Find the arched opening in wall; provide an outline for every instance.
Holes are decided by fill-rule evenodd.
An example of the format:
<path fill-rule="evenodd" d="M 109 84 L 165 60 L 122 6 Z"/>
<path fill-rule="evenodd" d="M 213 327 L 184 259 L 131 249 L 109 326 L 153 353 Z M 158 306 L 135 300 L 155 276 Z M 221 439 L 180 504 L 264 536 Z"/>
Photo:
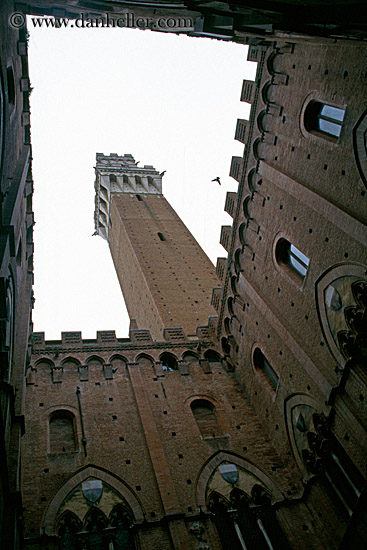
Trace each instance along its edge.
<path fill-rule="evenodd" d="M 15 82 L 13 68 L 10 64 L 7 68 L 6 72 L 7 76 L 7 82 L 8 98 L 9 104 L 13 107 L 15 106 L 16 98 L 15 86 Z"/>
<path fill-rule="evenodd" d="M 313 100 L 308 103 L 308 104 L 304 112 L 304 126 L 307 131 L 321 136 L 322 137 L 326 137 L 336 142 L 340 136 L 346 109 L 325 104 L 319 101 Z"/>
<path fill-rule="evenodd" d="M 279 382 L 279 376 L 274 369 L 259 347 L 255 347 L 253 354 L 253 363 L 255 370 L 259 376 L 266 384 L 271 391 L 275 392 L 278 386 Z"/>
<path fill-rule="evenodd" d="M 178 366 L 177 359 L 173 354 L 166 352 L 165 352 L 160 356 L 160 360 L 162 363 L 162 369 L 165 371 L 173 371 L 178 369 Z"/>
<path fill-rule="evenodd" d="M 237 284 L 238 280 L 236 275 L 232 276 L 230 281 L 231 287 L 232 292 L 234 296 L 238 296 L 239 295 L 237 289 Z"/>
<path fill-rule="evenodd" d="M 278 51 L 274 51 L 268 56 L 266 64 L 267 64 L 267 69 L 269 73 L 269 74 L 273 75 L 276 71 L 275 66 L 275 60 L 279 53 Z"/>
<path fill-rule="evenodd" d="M 109 520 L 110 527 L 112 531 L 112 537 L 113 549 L 131 550 L 135 550 L 134 538 L 131 529 L 133 523 L 131 517 L 122 505 L 116 505 L 113 509 L 110 515 Z"/>
<path fill-rule="evenodd" d="M 144 354 L 140 354 L 142 355 L 138 355 L 135 360 L 139 365 L 145 368 L 152 368 L 154 365 L 154 360 L 151 356 Z"/>
<path fill-rule="evenodd" d="M 210 401 L 203 399 L 198 399 L 193 401 L 190 405 L 193 415 L 200 431 L 202 437 L 214 437 L 220 435 L 220 430 L 218 426 L 216 412 L 215 407 Z"/>
<path fill-rule="evenodd" d="M 234 298 L 231 296 L 230 296 L 227 301 L 228 310 L 231 316 L 235 316 L 234 305 Z"/>
<path fill-rule="evenodd" d="M 249 209 L 252 198 L 251 195 L 249 195 L 244 199 L 243 204 L 243 209 L 244 215 L 247 220 L 252 219 L 251 216 Z"/>
<path fill-rule="evenodd" d="M 221 364 L 221 357 L 219 353 L 214 350 L 208 349 L 210 350 L 206 350 L 204 354 L 204 358 L 209 361 L 209 363 L 222 365 Z"/>
<path fill-rule="evenodd" d="M 268 81 L 263 87 L 261 91 L 262 98 L 264 103 L 268 105 L 272 102 L 271 99 L 271 89 L 272 85 L 271 81 Z"/>
<path fill-rule="evenodd" d="M 248 176 L 248 186 L 250 191 L 254 192 L 256 189 L 256 187 L 262 184 L 262 181 L 257 173 L 255 168 L 254 168 L 249 171 Z"/>
<path fill-rule="evenodd" d="M 75 416 L 70 411 L 64 410 L 56 410 L 49 416 L 49 445 L 50 453 L 59 453 L 72 452 L 77 450 Z"/>
<path fill-rule="evenodd" d="M 267 117 L 269 117 L 269 116 L 266 111 L 267 110 L 262 110 L 259 114 L 257 118 L 257 125 L 260 132 L 263 133 L 269 132 L 269 128 L 267 128 Z"/>
<path fill-rule="evenodd" d="M 69 368 L 71 371 L 73 370 L 77 371 L 77 368 L 81 365 L 80 361 L 75 358 L 71 357 L 70 357 L 63 359 L 62 363 L 61 363 L 64 369 L 64 370 Z"/>
<path fill-rule="evenodd" d="M 117 182 L 117 180 L 116 175 L 112 174 L 109 175 L 109 180 L 110 184 L 118 183 Z"/>
<path fill-rule="evenodd" d="M 234 258 L 235 270 L 235 271 L 237 275 L 241 272 L 243 271 L 243 269 L 241 263 L 242 252 L 241 248 L 238 248 L 235 252 Z"/>
<path fill-rule="evenodd" d="M 73 514 L 69 511 L 66 511 L 60 518 L 58 522 L 58 526 L 57 531 L 59 539 L 59 550 L 79 550 L 78 535 L 82 528 L 80 520 Z"/>
<path fill-rule="evenodd" d="M 290 242 L 284 238 L 279 238 L 276 244 L 275 251 L 276 262 L 295 280 L 299 283 L 302 283 L 306 276 L 309 265 L 309 258 Z"/>
<path fill-rule="evenodd" d="M 88 514 L 85 520 L 84 525 L 84 531 L 88 532 L 87 539 L 88 543 L 87 547 L 93 550 L 109 550 L 109 544 L 107 539 L 105 535 L 105 530 L 107 526 L 107 519 L 101 510 L 96 508 L 92 508 Z"/>
<path fill-rule="evenodd" d="M 190 352 L 186 352 L 182 355 L 182 359 L 188 363 L 192 365 L 196 365 L 199 364 L 199 357 L 198 355 L 194 353 L 189 351 Z"/>
<path fill-rule="evenodd" d="M 122 371 L 126 368 L 128 362 L 126 358 L 122 356 L 118 355 L 114 355 L 110 358 L 109 362 L 112 366 L 113 373 L 119 370 Z"/>
<path fill-rule="evenodd" d="M 247 224 L 248 223 L 244 222 L 240 225 L 238 232 L 240 241 L 243 246 L 246 244 L 246 240 Z"/>
<path fill-rule="evenodd" d="M 102 358 L 98 356 L 93 355 L 93 356 L 88 357 L 85 362 L 89 366 L 102 366 L 104 362 Z"/>

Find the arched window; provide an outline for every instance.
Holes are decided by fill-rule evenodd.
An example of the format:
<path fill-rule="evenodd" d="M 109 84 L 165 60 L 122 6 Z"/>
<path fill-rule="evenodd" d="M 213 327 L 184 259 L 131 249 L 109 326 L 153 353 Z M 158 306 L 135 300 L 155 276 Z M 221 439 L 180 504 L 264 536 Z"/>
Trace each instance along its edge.
<path fill-rule="evenodd" d="M 182 357 L 182 359 L 191 365 L 195 365 L 199 364 L 199 357 L 198 355 L 194 353 L 189 351 L 190 352 L 185 352 Z"/>
<path fill-rule="evenodd" d="M 85 521 L 85 525 L 84 530 L 88 532 L 88 538 L 87 536 L 88 543 L 87 548 L 91 550 L 108 550 L 109 546 L 108 539 L 104 531 L 107 526 L 107 520 L 103 513 L 98 508 L 93 508 L 88 515 Z"/>
<path fill-rule="evenodd" d="M 206 351 L 205 350 L 204 357 L 205 359 L 209 361 L 209 363 L 214 363 L 212 364 L 218 363 L 216 364 L 221 365 L 221 358 L 218 352 L 210 349 Z"/>
<path fill-rule="evenodd" d="M 132 522 L 131 518 L 126 511 L 121 505 L 116 505 L 112 511 L 110 517 L 110 525 L 113 529 L 112 540 L 113 544 L 113 548 L 117 550 L 134 550 L 135 548 L 133 535 L 131 529 Z"/>
<path fill-rule="evenodd" d="M 300 250 L 287 240 L 282 238 L 277 241 L 275 253 L 277 263 L 282 267 L 286 269 L 289 273 L 293 273 L 299 280 L 303 281 L 306 275 L 308 269 L 309 263 L 309 258 L 303 254 Z"/>
<path fill-rule="evenodd" d="M 269 499 L 262 487 L 254 485 L 250 497 L 242 491 L 236 488 L 231 491 L 230 498 L 230 503 L 220 495 L 214 493 L 210 498 L 209 507 L 214 516 L 214 520 L 223 548 L 232 550 L 270 550 L 288 550 L 289 545 L 280 526 L 277 521 Z"/>
<path fill-rule="evenodd" d="M 167 352 L 165 352 L 160 356 L 160 360 L 162 363 L 162 367 L 164 371 L 170 371 L 177 370 L 178 366 L 176 357 L 172 354 Z"/>
<path fill-rule="evenodd" d="M 229 505 L 221 495 L 213 494 L 210 499 L 209 507 L 214 519 L 214 521 L 223 549 L 239 550 L 243 550 L 244 546 L 241 543 L 238 536 L 233 519 L 229 516 L 228 511 Z"/>
<path fill-rule="evenodd" d="M 323 134 L 336 140 L 339 138 L 341 131 L 345 113 L 345 109 L 328 105 L 318 101 L 310 101 L 305 110 L 304 115 L 304 124 L 307 131 L 310 132 Z"/>
<path fill-rule="evenodd" d="M 218 427 L 216 414 L 215 407 L 212 403 L 204 399 L 198 399 L 193 401 L 190 406 L 196 422 L 203 437 L 213 437 L 219 435 L 220 431 Z"/>
<path fill-rule="evenodd" d="M 260 349 L 261 348 L 256 347 L 253 354 L 253 363 L 256 370 L 260 375 L 267 383 L 272 391 L 276 391 L 279 381 L 279 377 L 278 375 L 270 363 Z"/>
<path fill-rule="evenodd" d="M 138 362 L 140 366 L 147 368 L 149 367 L 153 367 L 154 363 L 154 362 L 153 358 L 147 355 L 143 354 L 144 355 L 140 355 L 136 358 L 136 362 Z"/>
<path fill-rule="evenodd" d="M 72 452 L 76 450 L 75 416 L 70 412 L 66 410 L 57 410 L 51 414 L 49 421 L 49 445 L 51 453 L 57 453 Z"/>
<path fill-rule="evenodd" d="M 66 512 L 59 521 L 58 535 L 60 540 L 59 541 L 59 550 L 79 550 L 77 534 L 81 529 L 81 524 L 79 520 L 74 515 L 69 512 Z"/>

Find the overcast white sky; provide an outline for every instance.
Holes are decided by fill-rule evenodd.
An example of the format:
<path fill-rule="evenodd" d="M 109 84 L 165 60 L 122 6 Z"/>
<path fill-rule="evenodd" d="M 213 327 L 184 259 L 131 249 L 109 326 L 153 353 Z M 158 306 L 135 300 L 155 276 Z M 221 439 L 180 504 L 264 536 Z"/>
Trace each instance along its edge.
<path fill-rule="evenodd" d="M 117 337 L 127 337 L 129 322 L 106 240 L 93 236 L 95 153 L 130 153 L 142 164 L 153 164 L 158 171 L 167 171 L 163 179 L 163 192 L 213 262 L 226 253 L 219 243 L 221 225 L 231 224 L 231 218 L 223 211 L 226 192 L 237 189 L 236 182 L 228 176 L 232 154 L 242 156 L 243 148 L 234 138 L 236 118 L 248 118 L 249 106 L 239 101 L 243 78 L 254 79 L 257 64 L 247 62 L 247 47 L 218 41 L 129 29 L 35 29 L 29 24 L 30 38 L 29 58 L 31 86 L 31 120 L 33 159 L 35 227 L 35 288 L 34 331 L 45 331 L 47 339 L 60 339 L 62 331 L 82 331 L 83 338 L 95 338 L 97 330 L 116 330 Z M 222 186 L 211 182 L 216 176 L 221 176 Z"/>

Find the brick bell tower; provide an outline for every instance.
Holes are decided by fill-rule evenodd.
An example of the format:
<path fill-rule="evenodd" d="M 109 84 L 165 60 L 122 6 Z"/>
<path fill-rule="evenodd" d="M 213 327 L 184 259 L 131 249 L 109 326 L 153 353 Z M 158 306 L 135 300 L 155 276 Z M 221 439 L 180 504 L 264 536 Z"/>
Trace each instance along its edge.
<path fill-rule="evenodd" d="M 217 314 L 210 304 L 212 288 L 219 286 L 214 267 L 202 249 L 162 194 L 162 175 L 150 165 L 138 166 L 131 154 L 120 156 L 113 154 L 107 156 L 97 153 L 95 191 L 95 225 L 97 233 L 108 241 L 117 274 L 130 318 L 135 319 L 139 329 L 150 329 L 153 340 L 163 340 L 163 328 L 182 327 L 187 337 L 195 335 L 197 326 L 207 325 L 209 317 Z"/>

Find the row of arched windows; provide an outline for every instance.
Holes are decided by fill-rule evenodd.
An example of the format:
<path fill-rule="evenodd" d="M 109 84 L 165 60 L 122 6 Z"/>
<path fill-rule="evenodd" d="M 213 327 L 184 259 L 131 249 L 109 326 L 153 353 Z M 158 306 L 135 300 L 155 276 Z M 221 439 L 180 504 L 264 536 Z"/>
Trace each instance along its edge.
<path fill-rule="evenodd" d="M 59 550 L 134 550 L 135 547 L 133 534 L 131 528 L 132 524 L 132 520 L 130 516 L 123 506 L 117 505 L 113 509 L 108 518 L 99 508 L 93 507 L 88 514 L 82 524 L 78 517 L 69 511 L 62 515 L 58 523 Z"/>
<path fill-rule="evenodd" d="M 232 490 L 228 500 L 219 494 L 214 493 L 210 496 L 209 507 L 212 514 L 223 549 L 234 550 L 278 550 L 287 550 L 289 545 L 277 520 L 269 497 L 261 486 L 254 485 L 251 498 L 242 491 L 236 488 Z"/>
<path fill-rule="evenodd" d="M 49 435 L 49 452 L 52 454 L 58 454 L 76 452 L 79 448 L 77 433 L 76 417 L 71 411 L 64 409 L 58 409 L 50 414 L 48 421 Z M 215 405 L 207 399 L 200 399 L 192 400 L 190 405 L 191 411 L 199 429 L 202 437 L 215 437 L 223 433 L 218 422 Z"/>
<path fill-rule="evenodd" d="M 100 365 L 102 366 L 108 364 L 113 366 L 111 367 L 121 367 L 125 365 L 129 362 L 127 358 L 121 355 L 112 355 L 107 364 L 101 357 L 95 356 L 91 356 L 85 360 L 84 365 Z M 164 352 L 159 356 L 159 360 L 162 364 L 163 370 L 167 371 L 178 370 L 178 360 L 177 356 L 169 352 Z M 203 359 L 211 363 L 221 363 L 221 358 L 218 352 L 209 349 L 204 352 Z M 191 363 L 197 363 L 201 360 L 200 355 L 192 351 L 183 352 L 182 360 Z M 153 357 L 147 354 L 141 354 L 136 357 L 135 362 L 139 364 L 154 365 L 156 361 Z M 82 365 L 79 359 L 72 357 L 68 357 L 61 361 L 60 366 L 73 365 L 81 368 Z M 47 364 L 51 367 L 56 366 L 49 358 L 42 358 L 35 365 L 36 367 L 42 364 Z"/>

